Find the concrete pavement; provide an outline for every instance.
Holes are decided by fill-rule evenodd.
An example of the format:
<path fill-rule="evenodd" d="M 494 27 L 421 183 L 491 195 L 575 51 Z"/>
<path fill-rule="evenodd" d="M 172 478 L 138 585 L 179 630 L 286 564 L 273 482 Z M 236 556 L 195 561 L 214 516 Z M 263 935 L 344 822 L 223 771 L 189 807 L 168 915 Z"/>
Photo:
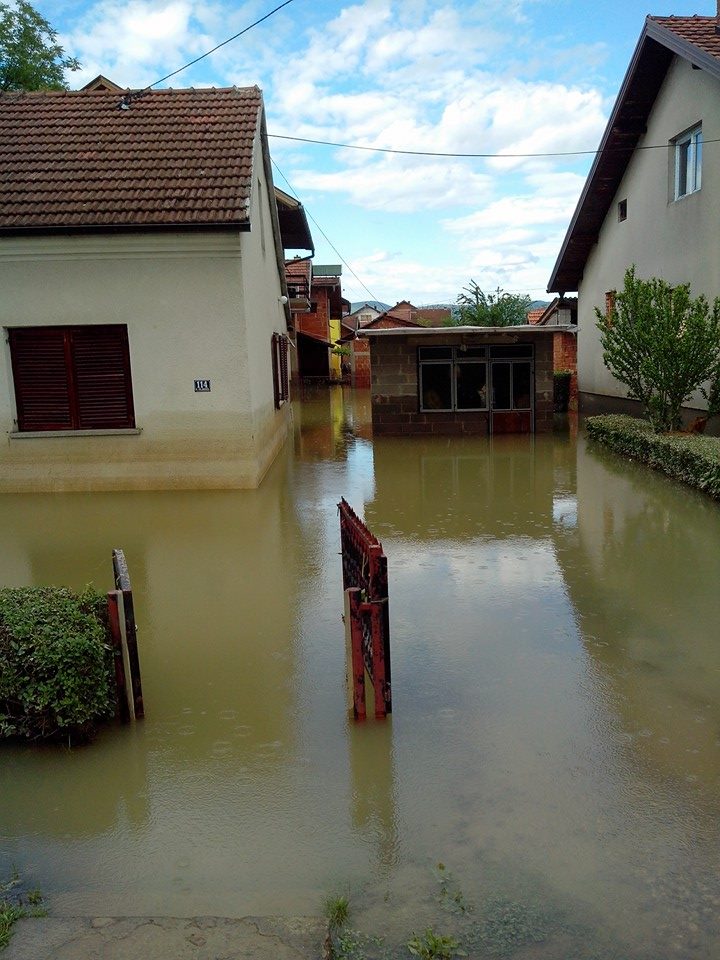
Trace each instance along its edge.
<path fill-rule="evenodd" d="M 148 917 L 98 918 L 47 917 L 22 919 L 15 924 L 12 939 L 1 960 L 321 960 L 324 954 L 328 922 L 319 918 L 266 918 L 250 917 L 239 919 L 208 917 L 188 918 L 156 918 Z"/>

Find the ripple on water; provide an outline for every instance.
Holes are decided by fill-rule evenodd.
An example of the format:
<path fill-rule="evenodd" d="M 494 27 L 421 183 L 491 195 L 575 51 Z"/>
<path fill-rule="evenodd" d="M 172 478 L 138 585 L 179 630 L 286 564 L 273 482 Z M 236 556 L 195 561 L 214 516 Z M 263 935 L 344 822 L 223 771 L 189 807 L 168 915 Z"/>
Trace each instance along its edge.
<path fill-rule="evenodd" d="M 234 735 L 237 737 L 246 737 L 250 735 L 252 728 L 247 725 L 239 725 L 234 728 Z"/>
<path fill-rule="evenodd" d="M 179 727 L 177 731 L 178 735 L 183 736 L 191 736 L 195 734 L 196 728 L 192 725 L 184 725 Z"/>
<path fill-rule="evenodd" d="M 218 740 L 213 745 L 211 751 L 212 756 L 219 759 L 227 757 L 232 753 L 233 747 L 230 741 Z"/>

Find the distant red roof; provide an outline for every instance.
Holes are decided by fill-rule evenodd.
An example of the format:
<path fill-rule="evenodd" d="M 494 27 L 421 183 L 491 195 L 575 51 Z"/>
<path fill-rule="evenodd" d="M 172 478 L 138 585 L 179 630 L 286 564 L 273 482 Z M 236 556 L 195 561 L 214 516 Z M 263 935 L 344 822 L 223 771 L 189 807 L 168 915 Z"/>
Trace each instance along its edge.
<path fill-rule="evenodd" d="M 309 289 L 312 265 L 310 260 L 297 258 L 289 261 L 285 261 L 285 271 L 287 279 L 304 280 L 307 284 Z"/>
<path fill-rule="evenodd" d="M 104 89 L 68 92 L 8 92 L 0 94 L 0 231 L 100 228 L 231 226 L 248 228 L 252 177 L 253 145 L 262 128 L 262 93 L 258 87 L 251 88 L 150 90 L 131 102 L 130 109 L 119 109 L 124 93 Z"/>

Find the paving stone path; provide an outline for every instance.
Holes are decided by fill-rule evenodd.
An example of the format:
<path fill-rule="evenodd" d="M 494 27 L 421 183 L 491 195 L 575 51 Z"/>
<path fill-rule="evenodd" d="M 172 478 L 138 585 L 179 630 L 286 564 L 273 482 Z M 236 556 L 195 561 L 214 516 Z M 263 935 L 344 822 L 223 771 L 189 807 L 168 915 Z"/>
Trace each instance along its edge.
<path fill-rule="evenodd" d="M 327 922 L 317 918 L 286 918 L 250 917 L 239 919 L 209 917 L 181 918 L 126 917 L 122 918 L 79 918 L 50 917 L 21 920 L 15 926 L 13 936 L 2 960 L 322 960 L 327 932 Z"/>

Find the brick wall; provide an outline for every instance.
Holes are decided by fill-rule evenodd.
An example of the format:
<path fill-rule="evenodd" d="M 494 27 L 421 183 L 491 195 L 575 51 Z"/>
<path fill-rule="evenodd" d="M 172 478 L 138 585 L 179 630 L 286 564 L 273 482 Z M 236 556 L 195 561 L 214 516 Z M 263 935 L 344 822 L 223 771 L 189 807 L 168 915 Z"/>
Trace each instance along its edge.
<path fill-rule="evenodd" d="M 568 370 L 572 371 L 569 396 L 569 409 L 575 412 L 578 408 L 577 369 L 577 339 L 575 334 L 571 333 L 560 332 L 554 334 L 553 345 L 553 361 L 555 370 Z"/>
<path fill-rule="evenodd" d="M 373 430 L 377 434 L 487 434 L 489 429 L 489 415 L 487 411 L 455 412 L 421 412 L 419 408 L 417 347 L 421 345 L 460 345 L 477 346 L 503 342 L 498 336 L 466 335 L 448 333 L 441 338 L 413 335 L 370 338 Z M 553 345 L 552 334 L 528 335 L 517 334 L 516 343 L 529 342 L 535 344 L 535 428 L 537 432 L 551 431 L 553 423 Z"/>
<path fill-rule="evenodd" d="M 297 314 L 296 330 L 325 340 L 329 339 L 329 323 L 330 315 L 328 290 L 323 288 L 314 288 L 312 292 L 313 301 L 317 301 L 317 311 Z"/>
<path fill-rule="evenodd" d="M 352 386 L 358 388 L 369 388 L 371 384 L 370 346 L 368 339 L 357 338 L 352 341 L 353 359 L 353 363 Z"/>

